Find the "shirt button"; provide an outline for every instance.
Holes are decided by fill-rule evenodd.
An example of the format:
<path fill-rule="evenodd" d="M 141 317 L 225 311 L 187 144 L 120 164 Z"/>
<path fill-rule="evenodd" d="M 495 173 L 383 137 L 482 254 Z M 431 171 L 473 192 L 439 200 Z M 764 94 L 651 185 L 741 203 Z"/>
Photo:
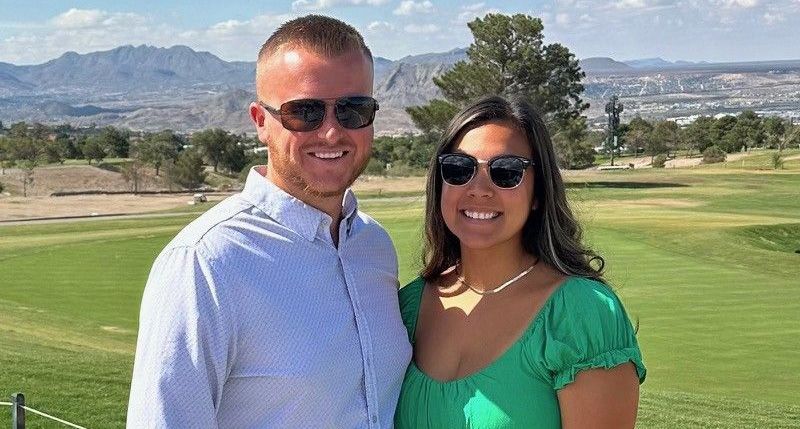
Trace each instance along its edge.
<path fill-rule="evenodd" d="M 376 417 L 378 416 L 374 415 L 372 417 L 372 421 L 373 423 L 377 423 L 378 418 Z"/>

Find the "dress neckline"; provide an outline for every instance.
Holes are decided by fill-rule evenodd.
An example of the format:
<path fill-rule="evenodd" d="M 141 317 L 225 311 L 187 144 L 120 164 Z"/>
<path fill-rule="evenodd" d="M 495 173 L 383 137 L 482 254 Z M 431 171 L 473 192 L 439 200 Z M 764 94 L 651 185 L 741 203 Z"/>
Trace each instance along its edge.
<path fill-rule="evenodd" d="M 471 380 L 482 376 L 497 366 L 509 356 L 514 350 L 520 346 L 523 342 L 537 326 L 545 313 L 545 309 L 550 306 L 556 295 L 560 293 L 568 283 L 572 282 L 577 277 L 571 276 L 567 276 L 550 294 L 540 308 L 538 309 L 536 314 L 528 325 L 514 342 L 495 359 L 477 370 L 471 373 L 455 379 L 449 380 L 439 380 L 428 375 L 418 366 L 413 356 L 409 366 L 413 370 L 425 379 L 442 386 L 463 384 Z M 416 307 L 413 319 L 414 320 L 411 335 L 411 341 L 412 347 L 416 342 L 416 331 L 424 288 L 428 285 L 422 277 L 417 280 L 421 283 L 416 301 Z"/>

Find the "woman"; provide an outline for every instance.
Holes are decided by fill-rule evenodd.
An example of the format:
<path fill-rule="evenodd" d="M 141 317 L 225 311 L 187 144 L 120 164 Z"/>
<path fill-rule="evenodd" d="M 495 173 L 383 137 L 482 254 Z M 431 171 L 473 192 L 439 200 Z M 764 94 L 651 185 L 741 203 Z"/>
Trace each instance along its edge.
<path fill-rule="evenodd" d="M 432 161 L 427 186 L 425 265 L 419 278 L 400 290 L 401 311 L 415 352 L 405 378 L 395 419 L 397 429 L 450 428 L 629 428 L 635 425 L 639 384 L 644 381 L 645 372 L 634 331 L 621 303 L 602 278 L 602 259 L 581 244 L 581 231 L 568 205 L 553 148 L 542 119 L 525 100 L 487 97 L 466 108 L 453 119 Z"/>

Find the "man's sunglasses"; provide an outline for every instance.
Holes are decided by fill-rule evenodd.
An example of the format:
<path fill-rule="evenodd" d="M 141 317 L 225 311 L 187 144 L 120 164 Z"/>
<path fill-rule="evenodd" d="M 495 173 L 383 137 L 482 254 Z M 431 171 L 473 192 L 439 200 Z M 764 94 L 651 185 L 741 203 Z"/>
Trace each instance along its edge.
<path fill-rule="evenodd" d="M 366 127 L 373 123 L 375 112 L 380 109 L 378 103 L 374 98 L 365 96 L 351 96 L 334 99 L 302 99 L 287 101 L 278 108 L 274 108 L 261 101 L 257 102 L 270 113 L 274 115 L 280 116 L 283 127 L 292 131 L 312 131 L 318 129 L 324 120 L 326 113 L 326 100 L 334 100 L 334 111 L 339 124 L 345 129 L 358 129 Z"/>
<path fill-rule="evenodd" d="M 479 160 L 472 156 L 460 153 L 451 153 L 438 156 L 439 167 L 443 181 L 452 186 L 464 186 L 476 175 L 478 164 L 487 164 L 490 179 L 498 188 L 507 189 L 513 189 L 520 185 L 523 179 L 526 169 L 534 164 L 532 160 L 523 157 L 512 155 L 502 155 L 487 161 Z"/>

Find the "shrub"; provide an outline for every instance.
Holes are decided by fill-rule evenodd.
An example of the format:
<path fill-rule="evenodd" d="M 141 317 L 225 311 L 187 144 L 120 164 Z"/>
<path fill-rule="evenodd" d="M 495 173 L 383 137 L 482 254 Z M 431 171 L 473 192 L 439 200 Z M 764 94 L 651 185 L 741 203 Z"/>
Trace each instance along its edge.
<path fill-rule="evenodd" d="M 771 164 L 774 170 L 775 169 L 783 169 L 784 167 L 784 162 L 783 158 L 780 153 L 773 153 L 771 159 Z"/>
<path fill-rule="evenodd" d="M 368 175 L 379 176 L 385 176 L 387 172 L 385 165 L 381 160 L 375 158 L 371 158 L 367 166 L 363 172 Z"/>
<path fill-rule="evenodd" d="M 2 182 L 0 182 L 0 192 L 3 192 L 4 188 Z"/>
<path fill-rule="evenodd" d="M 714 145 L 707 148 L 703 151 L 703 157 L 702 164 L 710 164 L 724 162 L 726 158 L 726 154 L 723 150 L 718 147 Z"/>
<path fill-rule="evenodd" d="M 395 163 L 390 166 L 386 171 L 386 175 L 391 176 L 398 177 L 419 176 L 423 176 L 426 174 L 426 170 L 423 168 L 408 166 L 410 165 L 399 163 Z"/>
<path fill-rule="evenodd" d="M 665 154 L 659 154 L 654 157 L 652 161 L 652 167 L 655 168 L 664 168 L 667 160 L 667 158 Z"/>
<path fill-rule="evenodd" d="M 203 156 L 196 150 L 185 150 L 179 155 L 172 172 L 172 178 L 174 182 L 186 188 L 192 189 L 197 188 L 204 183 L 206 176 L 203 166 Z"/>

